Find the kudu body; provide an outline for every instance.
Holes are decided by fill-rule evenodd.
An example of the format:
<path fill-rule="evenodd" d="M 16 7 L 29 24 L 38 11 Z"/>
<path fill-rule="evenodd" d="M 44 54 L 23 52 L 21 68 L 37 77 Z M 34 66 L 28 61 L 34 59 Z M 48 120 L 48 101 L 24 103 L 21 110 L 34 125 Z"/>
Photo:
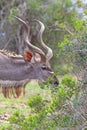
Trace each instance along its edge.
<path fill-rule="evenodd" d="M 26 22 L 20 18 L 15 16 L 15 18 L 23 24 L 24 30 L 24 41 L 28 47 L 30 49 L 25 51 L 23 56 L 13 56 L 3 53 L 5 52 L 0 51 L 0 80 L 4 82 L 9 81 L 15 82 L 19 83 L 19 86 L 23 86 L 22 85 L 20 81 L 24 81 L 33 79 L 37 79 L 42 83 L 46 81 L 47 81 L 48 78 L 51 78 L 50 83 L 51 84 L 55 86 L 56 84 L 57 86 L 59 82 L 54 73 L 51 69 L 50 64 L 50 59 L 52 58 L 53 54 L 52 50 L 46 45 L 45 44 L 42 39 L 42 35 L 44 30 L 44 24 L 41 22 L 37 20 L 36 20 L 40 25 L 41 26 L 40 30 L 38 34 L 38 40 L 42 47 L 47 51 L 47 55 L 39 48 L 31 44 L 29 38 L 28 38 L 30 30 L 30 26 L 28 26 Z M 37 58 L 37 54 L 38 56 L 40 58 Z M 17 86 L 16 84 L 15 88 Z M 4 89 L 4 86 L 3 87 Z"/>

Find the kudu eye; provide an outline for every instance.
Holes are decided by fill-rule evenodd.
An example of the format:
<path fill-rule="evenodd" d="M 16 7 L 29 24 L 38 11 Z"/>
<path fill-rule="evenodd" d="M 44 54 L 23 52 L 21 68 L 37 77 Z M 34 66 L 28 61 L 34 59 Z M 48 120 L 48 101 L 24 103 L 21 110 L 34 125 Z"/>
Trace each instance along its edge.
<path fill-rule="evenodd" d="M 46 70 L 48 68 L 45 66 L 40 67 L 43 69 L 41 70 Z"/>

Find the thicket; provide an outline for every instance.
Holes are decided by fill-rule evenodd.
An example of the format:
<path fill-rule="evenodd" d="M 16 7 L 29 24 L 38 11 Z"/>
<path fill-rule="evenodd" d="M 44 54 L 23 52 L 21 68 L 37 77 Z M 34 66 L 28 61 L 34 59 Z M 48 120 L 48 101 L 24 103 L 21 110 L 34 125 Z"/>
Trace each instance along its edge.
<path fill-rule="evenodd" d="M 54 57 L 51 64 L 59 78 L 60 82 L 59 86 L 55 88 L 51 88 L 51 102 L 44 101 L 40 95 L 33 97 L 27 101 L 27 105 L 32 109 L 31 114 L 27 116 L 23 115 L 20 111 L 15 112 L 9 120 L 10 121 L 9 128 L 2 128 L 2 130 L 6 129 L 31 130 L 51 130 L 62 127 L 67 127 L 67 129 L 71 127 L 79 127 L 75 129 L 83 128 L 86 124 L 87 120 L 87 109 L 86 111 L 87 105 L 87 16 L 86 18 L 87 10 L 87 5 L 81 2 L 83 0 L 76 0 L 74 4 L 72 0 L 49 0 L 45 1 L 37 0 L 21 0 L 23 1 L 16 0 L 8 1 L 0 1 L 0 11 L 1 15 L 0 16 L 0 49 L 7 49 L 11 51 L 16 51 L 14 52 L 23 54 L 24 44 L 22 38 L 22 33 L 21 35 L 22 30 L 21 25 L 15 21 L 12 15 L 17 15 L 23 18 L 29 22 L 32 28 L 31 35 L 31 39 L 32 43 L 38 46 L 37 41 L 37 25 L 32 22 L 33 19 L 38 19 L 42 21 L 45 25 L 46 29 L 43 36 L 44 41 L 48 46 L 52 48 L 54 53 Z M 45 89 L 43 85 L 42 88 Z"/>

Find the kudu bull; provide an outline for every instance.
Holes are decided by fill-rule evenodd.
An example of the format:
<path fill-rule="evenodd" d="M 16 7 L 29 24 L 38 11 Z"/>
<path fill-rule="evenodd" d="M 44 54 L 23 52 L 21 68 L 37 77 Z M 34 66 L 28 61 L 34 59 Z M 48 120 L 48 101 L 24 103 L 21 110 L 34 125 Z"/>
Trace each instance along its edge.
<path fill-rule="evenodd" d="M 24 51 L 24 55 L 22 56 L 15 56 L 6 54 L 2 51 L 0 51 L 0 80 L 3 81 L 2 87 L 2 91 L 5 97 L 6 97 L 6 91 L 7 91 L 9 87 L 8 86 L 4 86 L 5 83 L 11 82 L 11 86 L 10 84 L 11 87 L 13 83 L 15 85 L 13 85 L 15 89 L 16 90 L 16 96 L 17 94 L 21 92 L 17 92 L 18 91 L 17 89 L 19 85 L 21 89 L 22 86 L 25 86 L 26 83 L 32 79 L 39 79 L 37 80 L 41 82 L 39 83 L 43 83 L 46 82 L 49 77 L 50 79 L 49 83 L 52 85 L 57 86 L 59 84 L 58 80 L 55 75 L 53 71 L 51 69 L 50 65 L 50 61 L 53 56 L 53 54 L 52 49 L 51 49 L 43 42 L 42 37 L 45 27 L 43 23 L 38 20 L 36 20 L 40 25 L 40 30 L 38 34 L 38 40 L 41 45 L 47 52 L 46 56 L 45 54 L 41 49 L 37 47 L 32 44 L 31 43 L 28 37 L 30 32 L 30 26 L 28 26 L 26 22 L 20 18 L 16 16 L 14 17 L 21 23 L 22 23 L 24 30 L 23 37 L 24 35 L 24 41 L 29 49 Z M 38 56 L 39 58 L 36 57 Z"/>

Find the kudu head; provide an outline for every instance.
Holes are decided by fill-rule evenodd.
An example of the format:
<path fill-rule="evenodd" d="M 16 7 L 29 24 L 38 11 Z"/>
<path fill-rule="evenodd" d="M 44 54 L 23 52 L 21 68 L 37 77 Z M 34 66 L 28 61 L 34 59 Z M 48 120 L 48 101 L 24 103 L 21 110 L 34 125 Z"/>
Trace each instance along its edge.
<path fill-rule="evenodd" d="M 23 34 L 24 41 L 28 47 L 29 49 L 25 51 L 24 52 L 24 56 L 16 56 L 5 54 L 6 53 L 0 50 L 0 80 L 9 81 L 19 81 L 29 79 L 29 80 L 33 79 L 37 79 L 42 83 L 48 81 L 49 83 L 54 85 L 57 86 L 59 82 L 58 81 L 54 73 L 51 69 L 50 65 L 50 61 L 53 55 L 53 53 L 51 49 L 46 45 L 44 43 L 42 39 L 42 35 L 44 30 L 44 24 L 41 22 L 37 20 L 36 20 L 40 25 L 40 30 L 38 34 L 38 40 L 41 45 L 47 52 L 46 56 L 45 54 L 41 49 L 37 47 L 32 44 L 31 43 L 29 39 L 30 28 L 25 21 L 20 18 L 15 16 L 15 18 L 23 24 L 24 31 Z"/>
<path fill-rule="evenodd" d="M 53 52 L 51 48 L 50 48 L 43 42 L 42 37 L 45 27 L 43 23 L 41 21 L 37 20 L 34 20 L 39 23 L 40 27 L 40 30 L 38 34 L 38 41 L 41 45 L 47 52 L 47 54 L 44 53 L 41 49 L 37 47 L 32 44 L 31 43 L 29 39 L 30 27 L 25 21 L 20 18 L 16 16 L 14 17 L 23 24 L 24 30 L 24 41 L 28 47 L 31 52 L 29 51 L 25 51 L 24 55 L 26 62 L 29 62 L 29 66 L 31 63 L 31 67 L 34 72 L 35 77 L 42 83 L 47 82 L 45 81 L 49 81 L 50 84 L 56 86 L 60 83 L 59 82 L 57 78 L 51 68 L 50 61 L 53 56 Z"/>

